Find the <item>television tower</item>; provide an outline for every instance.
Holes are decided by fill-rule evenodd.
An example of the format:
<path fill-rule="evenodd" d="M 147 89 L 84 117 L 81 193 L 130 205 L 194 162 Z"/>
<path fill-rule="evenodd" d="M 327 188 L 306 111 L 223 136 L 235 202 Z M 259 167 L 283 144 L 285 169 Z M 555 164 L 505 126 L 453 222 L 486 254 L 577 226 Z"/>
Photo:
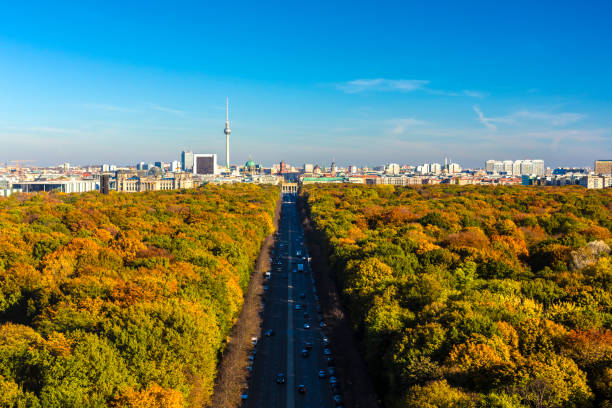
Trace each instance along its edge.
<path fill-rule="evenodd" d="M 231 130 L 229 124 L 229 99 L 227 96 L 226 105 L 226 122 L 224 132 L 226 136 L 226 167 L 229 172 L 230 167 L 229 150 L 229 137 L 231 133 Z"/>

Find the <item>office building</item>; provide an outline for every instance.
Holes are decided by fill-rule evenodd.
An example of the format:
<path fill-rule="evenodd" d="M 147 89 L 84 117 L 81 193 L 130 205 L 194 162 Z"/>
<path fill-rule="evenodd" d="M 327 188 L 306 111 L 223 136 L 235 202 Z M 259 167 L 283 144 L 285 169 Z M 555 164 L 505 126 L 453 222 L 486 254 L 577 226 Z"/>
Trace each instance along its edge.
<path fill-rule="evenodd" d="M 110 175 L 108 174 L 102 174 L 100 177 L 100 193 L 103 194 L 109 194 L 110 190 Z"/>
<path fill-rule="evenodd" d="M 191 151 L 182 151 L 181 156 L 181 158 L 182 170 L 186 172 L 191 172 L 193 171 L 194 159 L 194 153 Z"/>
<path fill-rule="evenodd" d="M 217 174 L 217 154 L 193 154 L 194 161 L 193 168 L 193 175 L 212 175 Z"/>
<path fill-rule="evenodd" d="M 608 188 L 612 187 L 612 176 L 598 175 L 588 175 L 580 178 L 579 184 L 584 187 L 588 189 L 595 189 Z"/>
<path fill-rule="evenodd" d="M 448 173 L 460 173 L 462 170 L 461 166 L 457 163 L 450 163 L 448 166 Z"/>
<path fill-rule="evenodd" d="M 95 180 L 88 180 L 76 179 L 74 180 L 56 180 L 34 181 L 20 183 L 21 188 L 24 193 L 41 192 L 51 192 L 74 193 L 82 193 L 84 192 L 98 190 L 100 184 Z"/>
<path fill-rule="evenodd" d="M 430 166 L 430 173 L 437 174 L 441 173 L 442 169 L 442 166 L 438 163 L 431 163 Z"/>
<path fill-rule="evenodd" d="M 597 160 L 595 161 L 594 172 L 596 174 L 604 175 L 607 174 L 612 174 L 612 160 Z"/>
<path fill-rule="evenodd" d="M 304 164 L 304 172 L 307 173 L 312 173 L 314 169 L 314 168 L 313 164 Z"/>
<path fill-rule="evenodd" d="M 394 163 L 390 163 L 385 166 L 385 172 L 386 174 L 397 175 L 400 173 L 400 168 L 399 164 Z"/>

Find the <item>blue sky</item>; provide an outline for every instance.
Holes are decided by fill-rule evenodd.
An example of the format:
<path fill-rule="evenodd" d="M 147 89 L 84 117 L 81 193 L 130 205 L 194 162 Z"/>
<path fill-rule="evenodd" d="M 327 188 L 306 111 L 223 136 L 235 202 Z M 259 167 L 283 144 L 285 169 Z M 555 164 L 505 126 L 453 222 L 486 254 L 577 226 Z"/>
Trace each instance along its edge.
<path fill-rule="evenodd" d="M 145 161 L 178 159 L 181 149 L 224 154 L 225 96 L 230 96 L 232 163 L 243 163 L 251 153 L 256 162 L 267 164 L 284 160 L 294 164 L 313 163 L 365 164 L 441 162 L 446 155 L 466 166 L 482 166 L 485 159 L 543 158 L 550 165 L 592 165 L 595 158 L 612 158 L 612 3 L 607 1 L 466 1 L 395 2 L 325 1 L 291 2 L 61 2 L 22 2 L 0 4 L 0 160 L 31 159 L 44 166 L 63 162 L 128 164 Z"/>

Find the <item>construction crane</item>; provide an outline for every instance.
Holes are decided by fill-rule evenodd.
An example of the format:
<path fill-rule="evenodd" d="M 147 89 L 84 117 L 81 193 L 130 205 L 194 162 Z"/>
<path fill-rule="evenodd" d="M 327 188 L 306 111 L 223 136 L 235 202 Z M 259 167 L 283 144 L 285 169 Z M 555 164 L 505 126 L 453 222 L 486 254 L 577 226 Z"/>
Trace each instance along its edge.
<path fill-rule="evenodd" d="M 20 178 L 23 178 L 24 173 L 23 172 L 23 164 L 26 162 L 34 162 L 34 160 L 24 159 L 20 159 L 22 160 L 13 160 L 9 162 L 14 163 L 16 163 L 15 168 L 18 172 Z"/>

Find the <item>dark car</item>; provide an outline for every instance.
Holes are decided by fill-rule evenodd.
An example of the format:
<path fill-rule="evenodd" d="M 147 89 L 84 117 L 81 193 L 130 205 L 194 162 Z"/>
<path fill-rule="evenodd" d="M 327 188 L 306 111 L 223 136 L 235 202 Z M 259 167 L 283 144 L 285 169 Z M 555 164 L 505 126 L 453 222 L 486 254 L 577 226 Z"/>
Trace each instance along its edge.
<path fill-rule="evenodd" d="M 304 316 L 305 319 L 309 319 L 310 317 L 309 313 L 307 312 L 305 312 L 303 316 Z"/>
<path fill-rule="evenodd" d="M 304 343 L 304 348 L 308 350 L 312 350 L 313 346 L 312 342 L 308 341 Z"/>
<path fill-rule="evenodd" d="M 306 389 L 305 385 L 301 384 L 299 385 L 298 385 L 297 389 L 298 393 L 302 394 L 306 394 Z"/>
<path fill-rule="evenodd" d="M 330 377 L 331 376 L 335 376 L 336 372 L 335 367 L 328 367 L 327 371 Z"/>
<path fill-rule="evenodd" d="M 322 379 L 325 378 L 326 378 L 327 374 L 325 370 L 320 370 L 318 373 L 318 377 Z"/>
<path fill-rule="evenodd" d="M 286 380 L 284 373 L 278 373 L 276 377 L 275 382 L 278 384 L 283 384 L 287 381 Z"/>
<path fill-rule="evenodd" d="M 332 367 L 335 366 L 335 361 L 333 357 L 329 357 L 326 359 L 328 367 Z"/>
<path fill-rule="evenodd" d="M 330 378 L 329 376 L 329 380 L 330 384 L 336 384 L 337 382 L 337 378 L 335 376 L 331 376 Z"/>
<path fill-rule="evenodd" d="M 323 350 L 325 356 L 331 356 L 332 354 L 331 350 L 328 348 L 324 348 L 324 352 Z"/>
<path fill-rule="evenodd" d="M 307 357 L 309 356 L 309 352 L 308 350 L 304 348 L 304 349 L 301 350 L 301 353 L 303 357 Z"/>
<path fill-rule="evenodd" d="M 275 334 L 274 330 L 270 330 L 272 329 L 265 331 L 265 335 L 266 337 L 270 337 L 274 335 L 275 335 Z"/>
<path fill-rule="evenodd" d="M 305 299 L 305 294 L 304 293 L 300 293 L 299 297 L 302 299 Z"/>
<path fill-rule="evenodd" d="M 343 399 L 341 395 L 339 394 L 337 394 L 333 396 L 334 402 L 337 407 L 343 403 Z"/>
<path fill-rule="evenodd" d="M 340 387 L 338 383 L 334 383 L 336 384 L 331 384 L 330 387 L 332 394 L 336 395 L 337 394 L 341 394 L 341 392 Z"/>

